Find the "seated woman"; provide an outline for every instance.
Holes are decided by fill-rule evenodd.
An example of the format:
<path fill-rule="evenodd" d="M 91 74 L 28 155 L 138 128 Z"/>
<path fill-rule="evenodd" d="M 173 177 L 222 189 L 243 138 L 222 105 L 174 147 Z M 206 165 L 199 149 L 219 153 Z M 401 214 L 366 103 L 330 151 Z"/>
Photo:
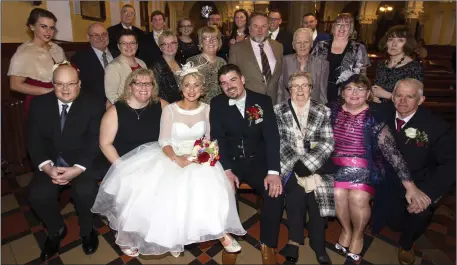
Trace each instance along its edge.
<path fill-rule="evenodd" d="M 108 100 L 107 105 L 108 106 L 115 103 L 121 95 L 125 89 L 124 85 L 127 78 L 135 69 L 142 68 L 147 68 L 146 64 L 142 60 L 135 57 L 138 47 L 138 41 L 136 33 L 130 30 L 124 30 L 121 34 L 118 41 L 118 46 L 121 53 L 120 55 L 109 63 L 105 70 L 105 93 Z"/>
<path fill-rule="evenodd" d="M 371 214 L 370 200 L 374 193 L 374 186 L 384 175 L 382 157 L 393 167 L 406 190 L 406 201 L 426 199 L 426 195 L 418 189 L 412 180 L 406 164 L 395 145 L 395 140 L 386 123 L 379 121 L 369 103 L 373 99 L 370 83 L 367 77 L 363 75 L 353 75 L 342 85 L 342 98 L 343 104 L 334 104 L 331 108 L 331 116 L 335 142 L 335 148 L 331 157 L 336 169 L 334 179 L 336 214 L 342 226 L 342 230 L 338 242 L 335 246 L 336 249 L 345 254 L 354 261 L 360 261 L 363 244 L 363 235 Z"/>
<path fill-rule="evenodd" d="M 226 64 L 225 60 L 220 57 L 217 57 L 216 54 L 222 46 L 221 34 L 217 28 L 213 27 L 203 27 L 199 32 L 199 46 L 201 47 L 202 53 L 189 58 L 186 62 L 192 62 L 193 65 L 199 67 L 199 71 L 204 75 L 205 79 L 204 83 L 206 88 L 205 96 L 202 100 L 202 102 L 209 104 L 212 98 L 222 93 L 222 91 L 219 85 L 217 78 L 217 74 L 220 68 Z"/>
<path fill-rule="evenodd" d="M 312 87 L 311 73 L 298 72 L 291 75 L 288 79 L 288 91 L 290 91 L 290 99 L 274 107 L 279 129 L 281 147 L 280 151 L 281 157 L 281 169 L 284 185 L 289 234 L 289 242 L 284 249 L 280 252 L 289 262 L 296 263 L 298 259 L 299 244 L 304 244 L 303 222 L 308 210 L 309 218 L 308 232 L 310 237 L 311 247 L 315 252 L 319 264 L 330 264 L 330 259 L 325 250 L 325 216 L 334 216 L 335 212 L 333 200 L 333 182 L 331 176 L 323 174 L 319 171 L 331 154 L 334 147 L 333 133 L 330 121 L 330 111 L 326 106 L 311 99 Z"/>
<path fill-rule="evenodd" d="M 377 64 L 375 79 L 373 87 L 372 87 L 374 95 L 382 101 L 390 100 L 392 96 L 392 92 L 397 81 L 407 78 L 413 78 L 423 82 L 424 76 L 424 69 L 422 64 L 417 60 L 413 59 L 417 43 L 413 36 L 409 31 L 409 26 L 398 25 L 389 29 L 382 39 L 379 45 L 380 50 L 383 50 L 387 55 L 388 59 Z"/>
<path fill-rule="evenodd" d="M 173 103 L 181 99 L 181 95 L 179 90 L 178 81 L 179 78 L 177 72 L 181 70 L 181 67 L 178 62 L 176 58 L 178 47 L 178 39 L 176 35 L 172 31 L 168 30 L 164 30 L 160 36 L 158 40 L 159 46 L 162 53 L 162 58 L 153 62 L 150 66 L 157 78 L 157 82 L 159 87 L 159 96 L 168 102 Z"/>
<path fill-rule="evenodd" d="M 289 98 L 288 88 L 289 78 L 291 75 L 299 71 L 311 73 L 312 79 L 312 88 L 311 99 L 320 103 L 325 104 L 327 103 L 327 90 L 329 70 L 329 64 L 327 61 L 310 54 L 310 51 L 313 44 L 313 31 L 307 28 L 299 28 L 294 32 L 292 45 L 296 53 L 284 56 L 282 66 L 282 74 L 280 77 L 278 85 L 277 102 L 278 104 Z"/>
<path fill-rule="evenodd" d="M 146 143 L 116 160 L 101 184 L 93 210 L 107 217 L 110 223 L 110 227 L 117 231 L 116 243 L 121 246 L 125 254 L 130 256 L 147 255 L 159 255 L 169 252 L 177 258 L 184 250 L 184 246 L 193 243 L 219 239 L 227 252 L 239 252 L 242 247 L 228 233 L 242 235 L 246 233 L 242 226 L 237 213 L 234 192 L 219 162 L 212 166 L 195 163 L 189 158 L 196 140 L 209 135 L 209 106 L 199 101 L 203 91 L 203 76 L 194 68 L 185 68 L 189 71 L 182 73 L 181 88 L 183 99 L 164 108 L 161 119 L 159 142 Z M 133 135 L 138 132 L 131 130 Z"/>
<path fill-rule="evenodd" d="M 10 86 L 12 90 L 26 95 L 24 104 L 26 117 L 32 97 L 43 95 L 53 91 L 52 77 L 54 64 L 62 63 L 65 59 L 65 55 L 63 49 L 51 41 L 56 31 L 56 25 L 57 19 L 54 14 L 47 10 L 39 8 L 36 8 L 31 11 L 26 24 L 33 34 L 33 39 L 24 43 L 17 48 L 17 50 L 11 59 L 7 75 L 10 76 Z"/>

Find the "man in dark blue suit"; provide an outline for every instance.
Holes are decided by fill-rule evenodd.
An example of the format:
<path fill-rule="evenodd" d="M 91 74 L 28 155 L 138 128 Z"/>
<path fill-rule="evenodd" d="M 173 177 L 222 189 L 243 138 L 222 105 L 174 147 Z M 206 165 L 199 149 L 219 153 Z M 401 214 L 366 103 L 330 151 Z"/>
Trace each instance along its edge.
<path fill-rule="evenodd" d="M 317 28 L 318 21 L 316 17 L 313 13 L 306 13 L 303 17 L 302 23 L 302 27 L 311 29 L 313 32 L 313 47 L 315 47 L 318 42 L 323 40 L 327 40 L 331 39 L 330 35 L 326 33 L 322 32 L 318 32 L 316 26 Z"/>

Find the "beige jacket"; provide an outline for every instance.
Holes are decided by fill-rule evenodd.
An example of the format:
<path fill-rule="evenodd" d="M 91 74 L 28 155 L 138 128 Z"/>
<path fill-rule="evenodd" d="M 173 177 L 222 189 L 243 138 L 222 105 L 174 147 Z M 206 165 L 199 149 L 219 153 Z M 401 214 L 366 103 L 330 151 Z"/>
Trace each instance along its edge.
<path fill-rule="evenodd" d="M 111 61 L 107 66 L 105 70 L 105 75 L 104 79 L 105 83 L 105 93 L 108 100 L 113 104 L 120 96 L 123 92 L 126 80 L 128 76 L 132 71 L 129 65 L 122 57 L 123 56 L 119 56 Z M 147 68 L 146 64 L 140 59 L 136 58 L 135 59 L 142 68 Z"/>

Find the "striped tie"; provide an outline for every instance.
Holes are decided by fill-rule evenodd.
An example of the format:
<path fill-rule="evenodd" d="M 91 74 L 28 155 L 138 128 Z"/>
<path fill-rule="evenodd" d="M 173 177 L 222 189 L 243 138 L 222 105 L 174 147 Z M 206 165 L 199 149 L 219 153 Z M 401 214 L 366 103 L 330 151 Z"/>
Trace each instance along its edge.
<path fill-rule="evenodd" d="M 271 71 L 269 62 L 267 57 L 264 51 L 264 43 L 259 43 L 260 52 L 262 65 L 262 73 L 265 78 L 266 82 L 268 83 L 271 78 Z"/>

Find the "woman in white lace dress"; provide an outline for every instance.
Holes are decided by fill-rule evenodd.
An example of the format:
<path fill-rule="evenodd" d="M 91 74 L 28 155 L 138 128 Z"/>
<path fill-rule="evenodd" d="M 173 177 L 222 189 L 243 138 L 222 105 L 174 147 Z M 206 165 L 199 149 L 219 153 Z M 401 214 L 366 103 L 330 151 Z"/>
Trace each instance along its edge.
<path fill-rule="evenodd" d="M 116 242 L 128 256 L 149 255 L 159 255 L 169 252 L 177 258 L 184 250 L 184 246 L 193 243 L 219 239 L 227 252 L 239 252 L 242 248 L 228 233 L 242 235 L 246 233 L 241 224 L 236 208 L 234 192 L 224 173 L 222 166 L 218 163 L 213 167 L 192 162 L 187 159 L 196 140 L 204 136 L 209 137 L 209 106 L 199 100 L 203 95 L 203 76 L 194 68 L 182 72 L 181 89 L 184 99 L 164 107 L 161 120 L 159 142 L 145 144 L 126 154 L 113 164 L 101 185 L 92 211 L 107 216 L 111 228 L 117 231 Z"/>

